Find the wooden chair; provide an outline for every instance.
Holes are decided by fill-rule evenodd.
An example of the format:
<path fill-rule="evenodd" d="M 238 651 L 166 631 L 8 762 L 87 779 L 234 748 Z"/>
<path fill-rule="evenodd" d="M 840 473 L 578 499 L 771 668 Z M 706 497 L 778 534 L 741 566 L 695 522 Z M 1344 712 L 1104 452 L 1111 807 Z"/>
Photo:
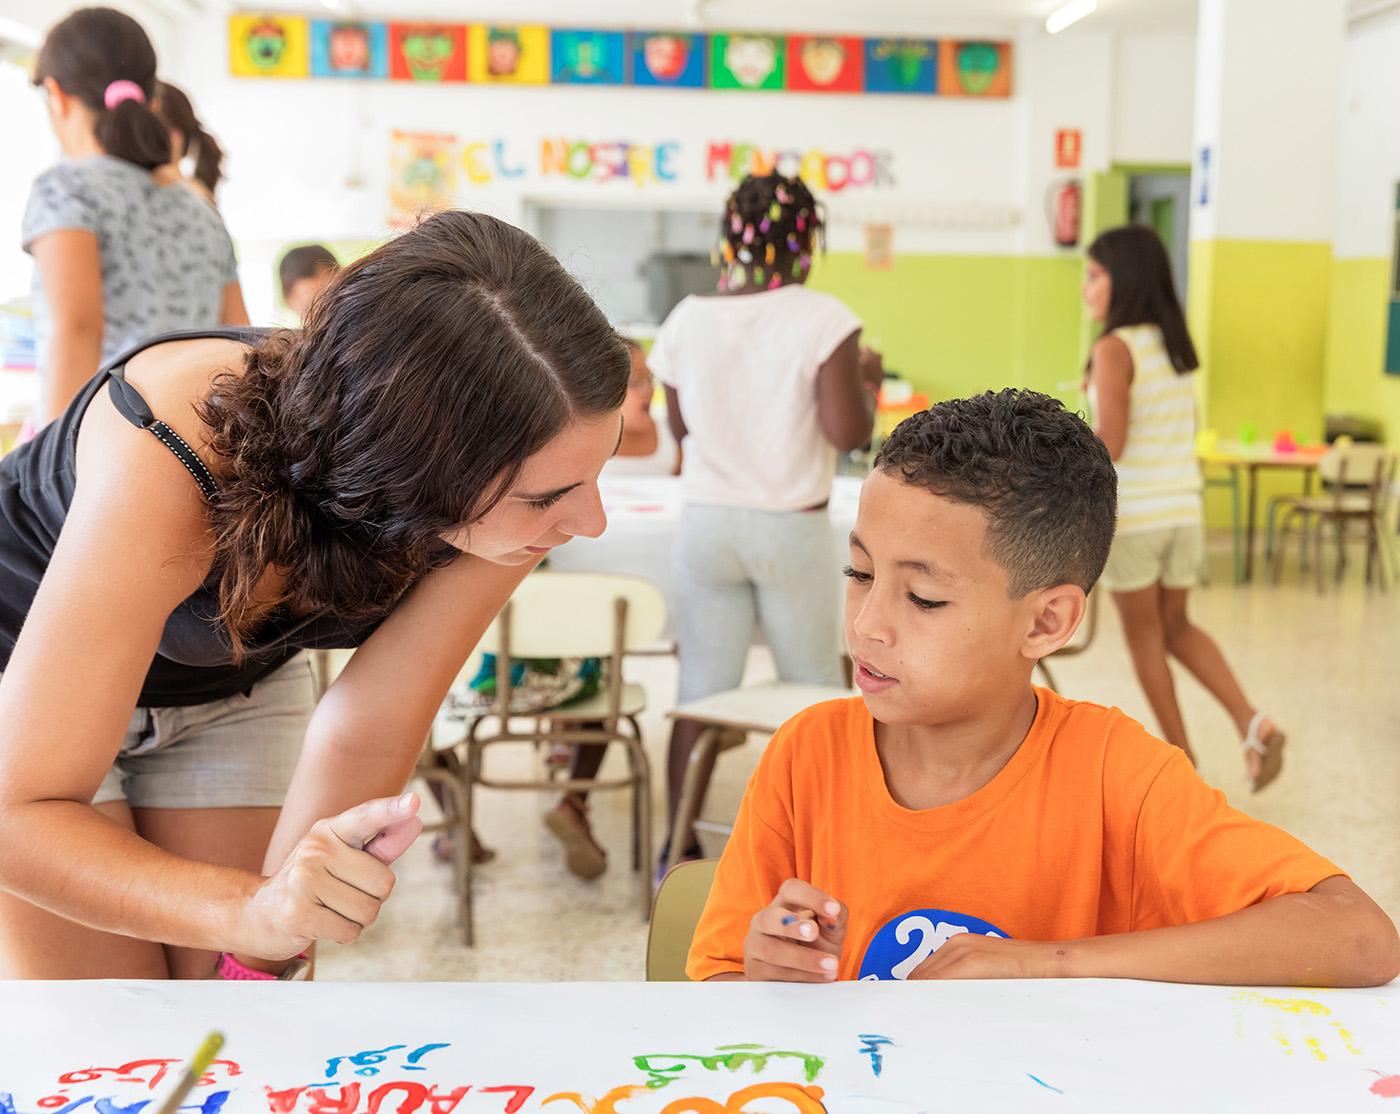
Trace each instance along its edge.
<path fill-rule="evenodd" d="M 1324 494 L 1291 498 L 1286 502 L 1273 563 L 1273 581 L 1278 584 L 1291 535 L 1296 525 L 1300 536 L 1300 555 L 1310 529 L 1319 593 L 1325 590 L 1324 540 L 1329 526 L 1337 543 L 1336 580 L 1340 583 L 1347 566 L 1346 542 L 1348 530 L 1354 525 L 1363 526 L 1366 543 L 1365 583 L 1377 583 L 1382 590 L 1386 590 L 1388 566 L 1394 560 L 1384 525 L 1384 514 L 1396 467 L 1395 454 L 1379 444 L 1358 443 L 1332 448 L 1319 462 L 1318 473 L 1328 490 Z"/>
<path fill-rule="evenodd" d="M 666 866 L 668 873 L 677 866 L 692 829 L 727 835 L 732 831 L 732 824 L 702 820 L 698 817 L 718 755 L 744 744 L 749 732 L 771 733 L 799 712 L 819 702 L 855 696 L 855 691 L 833 687 L 775 682 L 729 690 L 682 705 L 670 715 L 674 721 L 691 721 L 704 726 L 689 756 L 682 793 L 673 823 Z"/>
<path fill-rule="evenodd" d="M 417 774 L 443 789 L 447 825 L 457 832 L 454 850 L 460 921 L 465 944 L 473 945 L 471 834 L 475 789 L 582 791 L 630 789 L 632 796 L 632 864 L 642 876 L 641 914 L 644 921 L 650 913 L 652 837 L 650 768 L 636 717 L 645 709 L 645 689 L 623 681 L 623 656 L 655 643 L 665 625 L 666 607 L 663 595 L 653 584 L 636 578 L 590 573 L 538 572 L 526 577 L 477 649 L 497 655 L 497 686 L 492 709 L 467 719 L 463 738 L 431 744 L 431 761 L 420 762 Z M 601 657 L 607 660 L 605 692 L 561 708 L 532 712 L 526 730 L 514 728 L 521 719 L 512 716 L 511 658 Z M 581 779 L 540 777 L 507 779 L 490 776 L 483 766 L 487 747 L 509 744 L 621 744 L 626 750 L 630 772 L 624 777 Z"/>
<path fill-rule="evenodd" d="M 712 886 L 717 866 L 717 860 L 709 859 L 681 863 L 667 873 L 656 893 L 648 934 L 646 958 L 646 980 L 650 981 L 689 982 L 685 969 L 691 942 Z"/>
<path fill-rule="evenodd" d="M 1097 630 L 1098 614 L 1098 594 L 1091 591 L 1087 598 L 1085 618 L 1072 641 L 1054 653 L 1050 658 L 1063 658 L 1077 655 L 1089 649 L 1093 642 Z M 1047 687 L 1053 691 L 1058 691 L 1057 685 L 1047 663 L 1049 659 L 1039 659 L 1035 667 L 1043 676 Z"/>

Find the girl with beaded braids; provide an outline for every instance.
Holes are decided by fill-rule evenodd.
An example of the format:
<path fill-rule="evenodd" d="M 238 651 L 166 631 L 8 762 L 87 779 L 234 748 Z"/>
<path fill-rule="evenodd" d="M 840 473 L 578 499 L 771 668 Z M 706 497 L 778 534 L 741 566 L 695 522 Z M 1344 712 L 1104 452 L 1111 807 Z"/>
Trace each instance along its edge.
<path fill-rule="evenodd" d="M 804 282 L 810 269 L 813 249 L 821 244 L 824 225 L 816 200 L 802 179 L 772 174 L 760 177 L 748 176 L 728 198 L 720 227 L 720 238 L 711 259 L 721 268 L 719 291 L 772 290 L 792 282 Z"/>
<path fill-rule="evenodd" d="M 825 512 L 838 453 L 858 449 L 870 439 L 882 370 L 880 358 L 860 345 L 861 321 L 837 298 L 805 288 L 815 249 L 821 246 L 823 222 L 817 201 L 801 178 L 775 173 L 744 178 L 725 203 L 717 252 L 720 275 L 716 294 L 683 299 L 662 325 L 647 362 L 665 387 L 672 430 L 682 442 L 684 507 L 677 546 L 676 572 L 681 703 L 738 686 L 754 628 L 761 627 L 783 681 L 841 685 L 839 622 L 835 585 L 839 566 Z M 683 723 L 673 731 L 669 761 L 670 804 L 674 810 L 697 731 Z M 699 855 L 692 832 L 677 857 Z"/>

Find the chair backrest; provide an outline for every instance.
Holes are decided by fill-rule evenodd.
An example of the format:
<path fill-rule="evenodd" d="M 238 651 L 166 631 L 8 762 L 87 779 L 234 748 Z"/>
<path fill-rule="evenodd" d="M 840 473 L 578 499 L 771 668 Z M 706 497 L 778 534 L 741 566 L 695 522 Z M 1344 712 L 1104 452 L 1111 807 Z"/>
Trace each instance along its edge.
<path fill-rule="evenodd" d="M 617 630 L 617 600 L 626 601 L 626 621 L 621 650 L 626 651 L 648 647 L 659 638 L 666 621 L 666 600 L 658 587 L 640 578 L 607 574 L 541 571 L 528 575 L 511 597 L 509 609 L 509 653 L 516 658 L 604 657 L 614 653 Z M 497 653 L 500 645 L 502 617 L 495 621 L 477 648 L 482 652 Z"/>
<path fill-rule="evenodd" d="M 1318 469 L 1320 477 L 1327 484 L 1332 485 L 1370 488 L 1384 481 L 1387 473 L 1393 465 L 1393 455 L 1386 446 L 1376 443 L 1362 442 L 1333 447 L 1319 460 Z"/>
<path fill-rule="evenodd" d="M 688 982 L 685 967 L 692 939 L 711 889 L 718 860 L 700 860 L 680 863 L 665 876 L 654 900 L 648 935 L 646 966 L 646 981 Z"/>

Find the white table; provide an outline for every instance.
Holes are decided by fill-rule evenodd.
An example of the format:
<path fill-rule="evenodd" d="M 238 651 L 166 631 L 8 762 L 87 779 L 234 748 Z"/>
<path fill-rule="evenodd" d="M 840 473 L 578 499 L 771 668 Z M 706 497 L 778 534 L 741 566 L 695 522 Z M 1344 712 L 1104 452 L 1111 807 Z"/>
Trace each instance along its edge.
<path fill-rule="evenodd" d="M 609 476 L 605 473 L 599 484 L 608 521 L 607 529 L 599 539 L 577 538 L 550 554 L 550 568 L 562 571 L 609 572 L 636 576 L 650 581 L 662 589 L 668 601 L 667 638 L 674 638 L 673 552 L 681 515 L 682 499 L 679 477 Z M 847 550 L 847 538 L 854 526 L 861 480 L 838 475 L 834 481 L 828 512 L 834 544 L 832 560 L 832 589 L 844 601 L 844 583 L 838 572 Z"/>
<path fill-rule="evenodd" d="M 285 984 L 92 982 L 0 984 L 0 1109 L 18 1114 L 130 1114 L 156 1111 L 186 1059 L 212 1028 L 226 1033 L 223 1057 L 187 1101 L 184 1114 L 544 1114 L 918 1114 L 922 1112 L 1310 1112 L 1383 1111 L 1400 1088 L 1400 991 L 1263 991 L 1106 981 L 849 984 L 809 987 L 768 984 Z"/>

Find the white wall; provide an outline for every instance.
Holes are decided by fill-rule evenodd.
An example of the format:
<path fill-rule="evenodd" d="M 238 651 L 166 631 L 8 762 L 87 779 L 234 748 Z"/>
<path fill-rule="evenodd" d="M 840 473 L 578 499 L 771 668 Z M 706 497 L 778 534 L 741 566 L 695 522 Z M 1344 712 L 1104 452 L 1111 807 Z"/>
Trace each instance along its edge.
<path fill-rule="evenodd" d="M 519 221 L 533 203 L 715 210 L 728 185 L 704 176 L 705 147 L 710 139 L 843 153 L 858 149 L 892 151 L 895 186 L 827 194 L 834 249 L 857 249 L 865 223 L 894 222 L 897 251 L 1054 254 L 1044 203 L 1052 182 L 1066 173 L 1053 167 L 1053 132 L 1078 127 L 1084 138 L 1083 174 L 1114 161 L 1181 161 L 1191 98 L 1190 54 L 1180 36 L 1121 36 L 1080 28 L 1053 38 L 1030 26 L 1015 38 L 1014 96 L 1004 102 L 865 96 L 847 97 L 605 89 L 426 87 L 394 83 L 236 80 L 228 75 L 225 16 L 215 11 L 174 26 L 152 11 L 142 12 L 160 48 L 164 74 L 188 88 L 202 117 L 229 153 L 221 206 L 243 254 L 245 287 L 256 316 L 272 310 L 271 261 L 289 239 L 377 238 L 387 234 L 389 133 L 398 130 L 449 132 L 464 141 L 507 139 L 515 158 L 537 164 L 544 137 L 682 144 L 679 180 L 640 188 L 628 182 L 587 183 L 530 174 L 520 182 L 473 186 L 462 180 L 457 201 Z M 976 33 L 975 26 L 861 26 L 861 13 L 847 11 L 841 22 L 871 32 Z M 43 26 L 72 4 L 35 5 L 21 0 L 0 0 L 0 12 L 22 9 Z M 604 13 L 635 23 L 638 15 L 620 0 L 607 0 Z M 0 198 L 0 220 L 18 224 L 13 198 Z M 742 5 L 725 3 L 722 17 L 742 26 Z M 489 15 L 466 2 L 453 19 Z M 679 22 L 683 5 L 666 6 L 667 21 Z M 836 7 L 827 4 L 821 18 L 835 29 Z"/>
<path fill-rule="evenodd" d="M 1113 62 L 1112 153 L 1114 163 L 1191 164 L 1197 52 L 1194 34 L 1123 34 L 1117 37 Z"/>
<path fill-rule="evenodd" d="M 1336 217 L 1334 252 L 1337 257 L 1389 257 L 1395 234 L 1395 191 L 1400 179 L 1400 64 L 1400 10 L 1353 26 L 1344 48 L 1336 185 Z"/>
<path fill-rule="evenodd" d="M 1209 203 L 1193 209 L 1192 239 L 1231 238 L 1327 243 L 1332 237 L 1335 215 L 1337 116 L 1345 22 L 1344 0 L 1201 0 L 1197 79 L 1195 148 L 1210 145 L 1213 159 Z M 1192 189 L 1199 196 L 1199 173 Z"/>
<path fill-rule="evenodd" d="M 389 133 L 396 129 L 451 133 L 463 141 L 506 139 L 517 157 L 535 163 L 543 137 L 681 143 L 680 177 L 672 184 L 591 183 L 529 174 L 517 183 L 459 184 L 458 202 L 518 220 L 529 202 L 697 209 L 716 207 L 728 184 L 704 177 L 705 146 L 712 139 L 843 153 L 859 148 L 892 151 L 896 185 L 828 194 L 834 249 L 857 248 L 865 223 L 891 221 L 899 228 L 897 250 L 957 253 L 1055 253 L 1044 211 L 1047 189 L 1064 173 L 1053 166 L 1053 136 L 1058 128 L 1080 128 L 1084 139 L 1083 172 L 1105 168 L 1112 160 L 1187 161 L 1192 80 L 1188 37 L 1174 36 L 1160 50 L 1132 35 L 1119 47 L 1110 33 L 1080 30 L 1053 38 L 1030 28 L 1016 39 L 1013 98 L 982 102 L 929 98 L 728 94 L 671 90 L 427 87 L 396 83 L 237 80 L 227 75 L 224 22 L 213 16 L 185 30 L 176 77 L 192 92 L 205 121 L 231 155 L 222 206 L 248 261 L 265 273 L 262 260 L 248 258 L 292 238 L 378 237 L 386 232 Z M 1126 88 L 1124 74 L 1141 65 L 1151 66 L 1151 80 Z M 1114 55 L 1131 51 L 1127 68 Z"/>

